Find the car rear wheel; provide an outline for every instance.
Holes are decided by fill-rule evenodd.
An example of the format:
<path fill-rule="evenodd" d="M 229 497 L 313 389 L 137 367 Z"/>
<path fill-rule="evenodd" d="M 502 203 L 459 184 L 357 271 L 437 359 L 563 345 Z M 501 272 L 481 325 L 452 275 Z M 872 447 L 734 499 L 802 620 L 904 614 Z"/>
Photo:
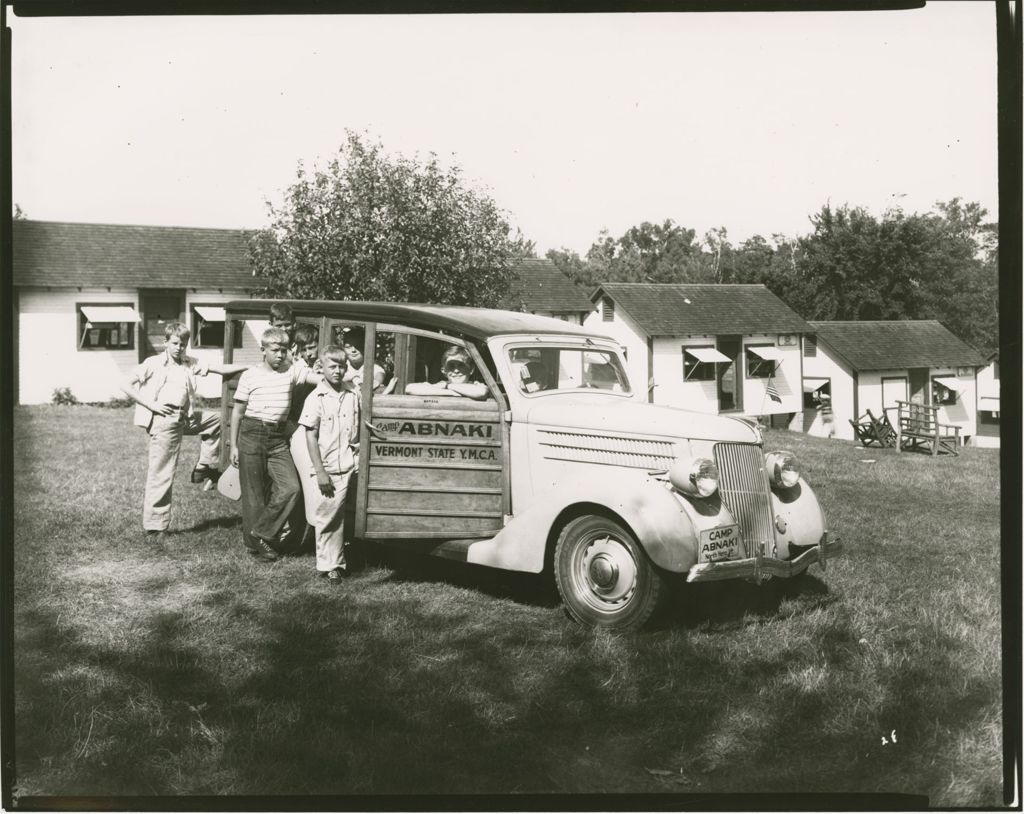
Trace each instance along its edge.
<path fill-rule="evenodd" d="M 663 603 L 667 595 L 665 578 L 649 559 L 630 532 L 613 520 L 597 515 L 588 515 L 572 520 L 562 531 L 555 547 L 554 570 L 559 592 L 569 615 L 582 624 L 618 630 L 631 630 L 641 627 Z"/>

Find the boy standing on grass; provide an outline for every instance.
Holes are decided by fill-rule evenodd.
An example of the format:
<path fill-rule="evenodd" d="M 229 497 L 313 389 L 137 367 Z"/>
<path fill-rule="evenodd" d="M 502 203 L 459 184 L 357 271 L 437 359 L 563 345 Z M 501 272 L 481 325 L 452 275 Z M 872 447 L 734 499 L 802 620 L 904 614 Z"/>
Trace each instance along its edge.
<path fill-rule="evenodd" d="M 295 386 L 304 383 L 319 384 L 323 377 L 304 366 L 293 364 L 289 356 L 290 338 L 286 331 L 271 326 L 261 335 L 262 363 L 245 371 L 240 378 L 234 397 L 231 427 L 231 464 L 239 468 L 243 519 L 243 542 L 253 555 L 267 561 L 278 560 L 281 532 L 299 497 L 300 487 L 289 449 L 289 408 Z"/>
<path fill-rule="evenodd" d="M 314 527 L 316 538 L 316 568 L 319 575 L 336 585 L 348 574 L 344 550 L 344 523 L 345 501 L 350 477 L 355 467 L 359 428 L 359 392 L 344 379 L 348 366 L 345 349 L 336 345 L 328 345 L 321 354 L 323 379 L 305 401 L 299 424 L 305 428 L 305 438 L 317 488 L 305 490 L 306 515 Z"/>
<path fill-rule="evenodd" d="M 185 354 L 191 332 L 184 323 L 168 322 L 165 326 L 165 346 L 163 352 L 148 358 L 135 368 L 122 385 L 122 390 L 136 402 L 134 424 L 146 430 L 150 436 L 147 474 L 143 511 L 143 525 L 146 542 L 161 543 L 169 527 L 173 480 L 183 435 L 200 435 L 201 441 L 199 462 L 190 476 L 193 483 L 216 480 L 220 473 L 217 467 L 221 436 L 220 417 L 216 412 L 199 410 L 196 406 L 197 378 L 211 371 L 225 376 L 244 371 L 246 366 L 217 363 L 204 364 Z"/>

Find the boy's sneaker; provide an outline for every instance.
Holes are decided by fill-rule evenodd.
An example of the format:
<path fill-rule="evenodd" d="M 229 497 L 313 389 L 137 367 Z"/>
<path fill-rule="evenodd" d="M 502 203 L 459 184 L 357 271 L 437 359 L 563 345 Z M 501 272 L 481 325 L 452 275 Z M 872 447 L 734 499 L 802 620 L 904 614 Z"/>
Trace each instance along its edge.
<path fill-rule="evenodd" d="M 144 542 L 149 545 L 159 546 L 166 542 L 167 531 L 163 530 L 158 530 L 146 529 L 143 536 Z"/>
<path fill-rule="evenodd" d="M 215 483 L 219 478 L 221 474 L 220 470 L 215 467 L 204 464 L 195 466 L 197 467 L 192 471 L 190 480 L 194 484 L 199 484 L 208 481 Z"/>
<path fill-rule="evenodd" d="M 347 569 L 341 568 L 336 568 L 329 571 L 323 572 L 318 572 L 319 576 L 331 584 L 340 584 L 348 575 Z"/>

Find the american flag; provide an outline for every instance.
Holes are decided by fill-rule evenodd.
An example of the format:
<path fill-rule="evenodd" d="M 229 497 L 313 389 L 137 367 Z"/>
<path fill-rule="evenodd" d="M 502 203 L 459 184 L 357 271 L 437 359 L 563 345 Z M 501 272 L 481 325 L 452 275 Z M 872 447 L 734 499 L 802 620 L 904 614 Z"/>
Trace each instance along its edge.
<path fill-rule="evenodd" d="M 781 397 L 776 387 L 772 378 L 771 377 L 768 381 L 766 390 L 767 394 L 771 400 L 778 403 L 782 402 Z"/>

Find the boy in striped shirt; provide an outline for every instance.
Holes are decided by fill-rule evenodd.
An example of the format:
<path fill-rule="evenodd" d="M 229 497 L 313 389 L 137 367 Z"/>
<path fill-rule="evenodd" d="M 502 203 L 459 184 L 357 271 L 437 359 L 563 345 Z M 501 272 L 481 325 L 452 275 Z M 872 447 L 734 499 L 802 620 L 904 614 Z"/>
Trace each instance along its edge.
<path fill-rule="evenodd" d="M 268 561 L 276 560 L 281 554 L 275 547 L 287 518 L 295 508 L 301 493 L 299 483 L 289 449 L 289 428 L 288 415 L 294 388 L 302 384 L 319 384 L 323 377 L 305 366 L 294 364 L 289 355 L 290 338 L 286 331 L 271 326 L 261 335 L 262 363 L 245 371 L 240 377 L 234 398 L 231 426 L 231 463 L 239 468 L 243 523 L 243 542 L 253 555 Z"/>

